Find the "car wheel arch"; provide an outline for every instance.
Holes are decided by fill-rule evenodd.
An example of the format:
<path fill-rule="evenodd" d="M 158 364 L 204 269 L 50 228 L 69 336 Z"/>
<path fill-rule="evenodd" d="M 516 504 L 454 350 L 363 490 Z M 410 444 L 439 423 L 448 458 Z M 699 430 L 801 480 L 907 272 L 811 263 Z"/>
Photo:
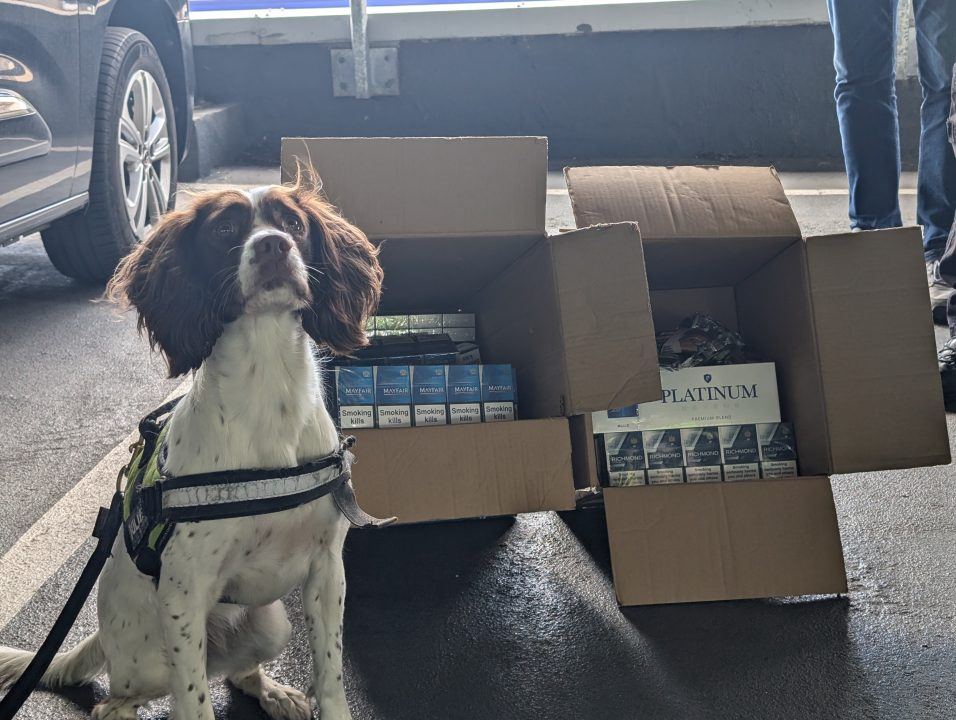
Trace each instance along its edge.
<path fill-rule="evenodd" d="M 155 48 L 167 77 L 173 100 L 179 160 L 182 160 L 186 152 L 190 131 L 193 85 L 190 78 L 191 68 L 187 68 L 184 59 L 183 41 L 177 21 L 177 7 L 185 5 L 185 1 L 173 0 L 117 0 L 112 6 L 108 22 L 109 27 L 123 27 L 138 31 L 147 37 Z"/>

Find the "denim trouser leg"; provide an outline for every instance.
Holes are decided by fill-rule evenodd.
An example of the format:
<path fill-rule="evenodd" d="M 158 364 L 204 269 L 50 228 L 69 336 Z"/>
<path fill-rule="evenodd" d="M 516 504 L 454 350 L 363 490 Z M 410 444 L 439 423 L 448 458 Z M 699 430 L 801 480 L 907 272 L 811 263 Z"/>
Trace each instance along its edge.
<path fill-rule="evenodd" d="M 956 61 L 956 0 L 914 0 L 914 12 L 916 23 L 919 72 L 923 98 L 921 109 L 921 128 L 917 207 L 918 221 L 924 230 L 924 246 L 928 260 L 940 259 L 953 223 L 956 206 L 956 156 L 950 146 L 946 124 L 950 111 L 950 94 L 953 66 Z"/>
<path fill-rule="evenodd" d="M 864 229 L 894 227 L 902 225 L 898 196 L 900 165 L 899 131 L 895 87 L 895 43 L 898 0 L 828 0 L 829 15 L 834 37 L 835 97 L 849 187 L 849 215 L 852 227 Z"/>
<path fill-rule="evenodd" d="M 952 285 L 956 286 L 956 219 L 954 219 L 944 252 L 939 263 L 939 272 L 943 280 Z M 952 85 L 948 135 L 954 158 L 956 161 L 956 65 L 954 65 Z M 947 316 L 951 337 L 956 337 L 956 293 L 950 297 L 947 312 Z"/>

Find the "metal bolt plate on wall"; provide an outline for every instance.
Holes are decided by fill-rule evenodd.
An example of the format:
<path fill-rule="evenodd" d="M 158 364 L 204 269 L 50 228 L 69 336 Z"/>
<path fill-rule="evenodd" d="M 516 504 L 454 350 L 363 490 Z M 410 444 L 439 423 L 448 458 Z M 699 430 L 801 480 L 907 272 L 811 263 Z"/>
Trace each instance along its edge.
<path fill-rule="evenodd" d="M 384 47 L 382 48 L 369 48 L 368 55 L 369 94 L 373 96 L 392 95 L 399 95 L 398 47 Z M 333 92 L 334 97 L 356 97 L 354 54 L 352 49 L 331 49 Z"/>

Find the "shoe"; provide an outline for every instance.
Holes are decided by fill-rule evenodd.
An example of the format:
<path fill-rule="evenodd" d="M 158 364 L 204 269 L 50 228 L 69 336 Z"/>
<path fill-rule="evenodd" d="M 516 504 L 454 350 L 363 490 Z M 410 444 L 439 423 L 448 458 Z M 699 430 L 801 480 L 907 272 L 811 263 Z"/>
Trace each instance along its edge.
<path fill-rule="evenodd" d="M 950 338 L 938 352 L 938 362 L 943 390 L 944 404 L 947 411 L 956 413 L 956 338 Z"/>
<path fill-rule="evenodd" d="M 938 261 L 927 261 L 926 266 L 927 278 L 934 322 L 940 325 L 947 325 L 946 309 L 949 298 L 956 290 L 941 279 L 939 272 L 939 265 Z"/>

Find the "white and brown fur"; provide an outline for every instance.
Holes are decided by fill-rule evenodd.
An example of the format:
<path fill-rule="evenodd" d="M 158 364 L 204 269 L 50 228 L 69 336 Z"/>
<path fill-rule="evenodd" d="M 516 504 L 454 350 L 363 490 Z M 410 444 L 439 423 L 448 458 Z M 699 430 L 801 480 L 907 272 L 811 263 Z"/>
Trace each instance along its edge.
<path fill-rule="evenodd" d="M 140 326 L 167 359 L 172 377 L 195 371 L 194 383 L 169 420 L 167 469 L 173 476 L 217 470 L 292 466 L 329 454 L 338 447 L 338 434 L 324 405 L 319 372 L 310 339 L 334 352 L 347 353 L 366 343 L 363 324 L 378 302 L 383 277 L 373 245 L 314 192 L 302 185 L 199 195 L 189 208 L 167 214 L 144 243 L 122 262 L 106 294 L 137 309 Z M 172 693 L 177 720 L 214 720 L 207 678 L 220 675 L 257 700 L 272 719 L 304 720 L 313 714 L 306 694 L 274 682 L 260 666 L 282 653 L 292 630 L 280 598 L 300 586 L 313 664 L 314 693 L 323 720 L 350 719 L 343 682 L 342 634 L 345 588 L 342 548 L 348 524 L 328 496 L 292 510 L 254 517 L 179 524 L 165 549 L 159 587 L 135 568 L 120 536 L 98 585 L 99 630 L 72 650 L 59 654 L 42 680 L 48 688 L 85 683 L 105 670 L 111 694 L 92 711 L 97 720 L 134 720 L 141 704 Z M 18 678 L 33 654 L 0 648 L 0 687 Z"/>

